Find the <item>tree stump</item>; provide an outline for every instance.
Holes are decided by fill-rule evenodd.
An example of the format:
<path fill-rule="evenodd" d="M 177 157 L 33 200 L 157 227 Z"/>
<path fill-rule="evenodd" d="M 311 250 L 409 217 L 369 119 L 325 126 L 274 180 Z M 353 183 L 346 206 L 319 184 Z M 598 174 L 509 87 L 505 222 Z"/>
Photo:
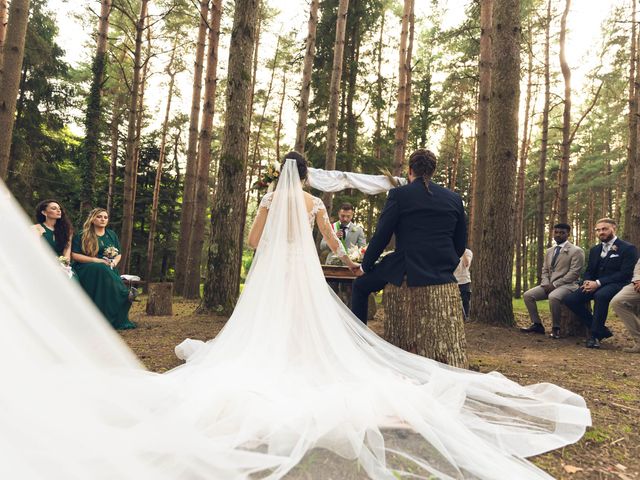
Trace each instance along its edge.
<path fill-rule="evenodd" d="M 147 283 L 148 297 L 146 308 L 146 312 L 148 315 L 161 316 L 167 316 L 172 315 L 172 305 L 173 283 L 169 282 L 165 282 L 161 283 Z"/>
<path fill-rule="evenodd" d="M 568 307 L 563 304 L 561 307 L 560 328 L 560 333 L 561 337 L 570 337 L 574 336 L 578 337 L 582 337 L 586 336 L 587 330 L 581 319 L 572 312 Z M 588 308 L 591 312 L 591 305 L 588 301 Z"/>
<path fill-rule="evenodd" d="M 455 367 L 468 368 L 466 352 L 466 340 L 464 328 L 464 318 L 459 290 L 456 283 L 418 287 L 409 287 L 404 283 L 400 288 L 389 283 L 384 290 L 385 322 L 385 338 L 391 343 L 409 352 L 415 353 Z"/>

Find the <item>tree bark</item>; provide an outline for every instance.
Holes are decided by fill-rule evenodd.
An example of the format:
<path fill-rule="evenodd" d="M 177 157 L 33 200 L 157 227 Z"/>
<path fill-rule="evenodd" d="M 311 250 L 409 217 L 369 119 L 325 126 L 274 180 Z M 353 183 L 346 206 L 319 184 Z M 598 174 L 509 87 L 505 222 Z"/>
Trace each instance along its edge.
<path fill-rule="evenodd" d="M 122 108 L 125 101 L 124 96 L 118 95 L 114 102 L 110 126 L 110 162 L 107 201 L 106 210 L 110 217 L 113 209 L 115 189 L 115 183 L 119 145 L 119 128 L 123 113 Z"/>
<path fill-rule="evenodd" d="M 520 68 L 520 0 L 504 0 L 493 4 L 493 26 L 491 90 L 488 132 L 487 171 L 485 198 L 482 205 L 484 234 L 481 239 L 473 292 L 472 304 L 475 319 L 481 322 L 510 326 L 515 324 L 512 301 L 512 276 L 514 239 L 514 201 L 518 146 L 518 120 Z"/>
<path fill-rule="evenodd" d="M 334 48 L 333 66 L 330 87 L 330 97 L 325 164 L 325 170 L 335 170 L 336 166 L 338 124 L 338 116 L 340 105 L 341 82 L 346 29 L 347 15 L 349 4 L 349 0 L 339 0 L 336 27 L 336 32 Z M 331 213 L 332 209 L 333 194 L 329 192 L 323 194 L 322 198 L 326 206 L 328 212 Z"/>
<path fill-rule="evenodd" d="M 209 26 L 207 64 L 204 99 L 203 114 L 198 145 L 198 163 L 191 233 L 188 249 L 187 266 L 183 296 L 192 299 L 200 298 L 200 286 L 202 249 L 204 241 L 206 212 L 209 198 L 209 171 L 211 160 L 211 148 L 212 132 L 217 85 L 217 67 L 219 55 L 218 50 L 222 9 L 222 0 L 214 0 L 212 3 Z"/>
<path fill-rule="evenodd" d="M 571 140 L 571 72 L 566 59 L 566 24 L 567 18 L 570 8 L 571 0 L 566 0 L 565 9 L 561 17 L 561 25 L 559 41 L 560 47 L 560 64 L 564 82 L 564 104 L 563 117 L 562 140 L 562 156 L 560 164 L 558 192 L 559 201 L 558 218 L 561 223 L 568 223 L 568 186 Z"/>
<path fill-rule="evenodd" d="M 627 147 L 628 151 L 626 171 L 626 192 L 632 192 L 634 184 L 634 165 L 638 150 L 638 138 L 636 133 L 638 122 L 637 113 L 638 109 L 636 93 L 636 64 L 637 34 L 636 16 L 637 12 L 637 0 L 631 0 L 632 8 L 632 13 L 630 43 L 630 50 L 628 98 L 629 107 L 628 122 L 629 138 Z M 625 232 L 629 228 L 631 221 L 631 208 L 625 208 Z"/>
<path fill-rule="evenodd" d="M 634 173 L 633 178 L 633 188 L 627 193 L 627 209 L 631 209 L 631 216 L 628 229 L 625 233 L 626 237 L 625 239 L 635 245 L 640 245 L 640 175 L 637 173 L 640 172 L 640 151 L 636 151 L 632 168 Z M 637 119 L 640 115 L 640 31 L 637 38 L 636 59 L 636 80 L 635 84 L 636 106 L 636 134 L 637 138 L 636 143 L 640 145 L 640 123 Z"/>
<path fill-rule="evenodd" d="M 473 191 L 474 195 L 472 202 L 473 214 L 472 213 L 473 222 L 471 226 L 473 243 L 472 248 L 478 255 L 484 231 L 483 218 L 482 212 L 484 204 L 487 162 L 488 129 L 489 115 L 489 102 L 491 91 L 491 56 L 493 0 L 480 0 L 481 16 L 480 56 L 479 65 L 479 86 L 476 128 L 477 132 L 476 153 L 476 162 Z"/>
<path fill-rule="evenodd" d="M 351 23 L 351 27 L 350 44 L 351 42 L 350 54 L 347 60 L 348 68 L 347 88 L 346 97 L 346 133 L 345 156 L 345 171 L 353 171 L 353 166 L 356 154 L 358 131 L 357 117 L 354 111 L 354 102 L 356 97 L 361 41 L 360 28 L 361 30 L 360 19 L 357 14 L 360 0 L 354 0 L 352 4 L 352 11 L 357 13 Z"/>
<path fill-rule="evenodd" d="M 141 59 L 142 53 L 142 36 L 144 31 L 147 14 L 148 0 L 142 0 L 139 17 L 136 23 L 136 30 L 134 59 L 134 71 L 131 86 L 128 123 L 123 203 L 122 227 L 120 239 L 123 251 L 121 262 L 123 272 L 128 272 L 130 264 L 133 228 L 133 219 L 135 207 L 135 186 L 137 174 L 137 123 L 139 116 L 139 97 L 141 82 L 142 64 Z"/>
<path fill-rule="evenodd" d="M 395 120 L 395 131 L 394 154 L 392 173 L 395 177 L 401 174 L 404 161 L 404 148 L 403 144 L 404 136 L 403 132 L 407 97 L 406 93 L 407 89 L 407 74 L 410 67 L 407 63 L 407 50 L 409 22 L 413 0 L 404 0 L 403 15 L 402 17 L 399 56 L 398 79 L 397 104 Z"/>
<path fill-rule="evenodd" d="M 456 283 L 418 287 L 407 287 L 406 283 L 399 287 L 389 283 L 384 290 L 385 328 L 384 338 L 394 345 L 406 351 L 430 358 L 442 363 L 461 368 L 468 368 L 463 315 L 458 287 Z"/>
<path fill-rule="evenodd" d="M 148 291 L 148 298 L 146 308 L 146 314 L 153 316 L 169 316 L 173 315 L 172 307 L 173 293 L 173 283 L 165 282 L 161 283 L 147 283 Z"/>
<path fill-rule="evenodd" d="M 98 31 L 97 47 L 92 66 L 92 80 L 87 105 L 85 121 L 85 136 L 83 174 L 83 180 L 81 194 L 80 215 L 94 207 L 95 201 L 95 183 L 97 159 L 100 152 L 100 133 L 101 129 L 100 119 L 102 111 L 102 91 L 106 62 L 108 43 L 109 19 L 111 8 L 111 0 L 102 0 Z"/>
<path fill-rule="evenodd" d="M 296 132 L 295 151 L 303 153 L 305 148 L 307 123 L 309 106 L 309 101 L 311 86 L 311 77 L 315 52 L 316 32 L 318 20 L 318 9 L 320 0 L 311 0 L 308 27 L 308 33 L 306 39 L 306 46 L 302 78 L 302 82 L 298 112 L 298 119 Z"/>
<path fill-rule="evenodd" d="M 541 141 L 538 174 L 537 206 L 536 211 L 536 270 L 536 277 L 540 282 L 541 278 L 545 247 L 545 200 L 546 178 L 546 168 L 548 148 L 550 101 L 550 39 L 551 17 L 551 0 L 548 0 L 545 30 L 544 77 L 545 88 L 541 130 Z"/>
<path fill-rule="evenodd" d="M 8 4 L 7 0 L 0 0 L 0 75 L 1 77 L 2 66 L 2 56 L 4 49 L 4 45 L 6 34 L 6 29 L 8 21 Z"/>
<path fill-rule="evenodd" d="M 205 44 L 207 32 L 207 21 L 210 0 L 200 0 L 200 6 L 199 15 L 200 19 L 198 32 L 194 66 L 194 74 L 187 151 L 187 159 L 184 177 L 184 183 L 182 201 L 179 239 L 176 254 L 175 277 L 175 292 L 179 295 L 183 295 L 185 283 L 187 258 L 192 227 L 193 211 L 195 199 L 195 185 L 198 165 L 197 148 L 201 107 L 202 81 Z"/>
<path fill-rule="evenodd" d="M 408 143 L 408 138 L 410 126 L 411 112 L 411 108 L 412 104 L 411 100 L 412 92 L 412 60 L 415 30 L 415 0 L 411 0 L 411 7 L 409 21 L 409 38 L 408 42 L 406 63 L 407 67 L 406 78 L 406 90 L 405 94 L 406 98 L 405 104 L 403 124 L 403 133 L 402 154 L 403 164 L 406 157 L 406 151 Z"/>
<path fill-rule="evenodd" d="M 377 47 L 377 82 L 376 87 L 377 97 L 375 103 L 376 114 L 375 119 L 374 144 L 374 157 L 379 161 L 382 157 L 382 143 L 381 139 L 382 125 L 382 108 L 384 104 L 382 86 L 383 82 L 382 73 L 382 48 L 385 20 L 385 12 L 383 12 L 381 19 L 379 39 Z"/>
<path fill-rule="evenodd" d="M 4 48 L 0 57 L 0 102 L 0 179 L 6 180 L 8 171 L 12 141 L 12 136 L 15 119 L 15 113 L 23 62 L 25 40 L 27 28 L 30 0 L 12 0 L 9 9 L 9 23 L 7 24 Z"/>
<path fill-rule="evenodd" d="M 233 25 L 229 53 L 228 79 L 226 95 L 226 110 L 217 183 L 211 216 L 212 230 L 210 238 L 204 295 L 199 311 L 204 312 L 216 311 L 225 314 L 231 314 L 239 292 L 240 277 L 242 229 L 245 193 L 245 179 L 249 134 L 248 127 L 249 121 L 248 102 L 251 91 L 251 67 L 252 55 L 255 47 L 259 0 L 236 0 Z"/>
<path fill-rule="evenodd" d="M 147 282 L 153 281 L 152 276 L 154 254 L 155 238 L 157 223 L 159 199 L 162 171 L 166 154 L 166 141 L 172 101 L 176 72 L 173 68 L 177 47 L 178 36 L 174 40 L 173 47 L 169 63 L 166 70 L 170 78 L 167 95 L 167 100 L 161 135 L 160 149 L 154 184 L 151 214 L 149 224 L 147 252 L 146 276 L 145 277 Z"/>
<path fill-rule="evenodd" d="M 280 162 L 281 156 L 280 148 L 281 146 L 281 133 L 283 124 L 282 122 L 284 105 L 286 97 L 287 77 L 287 68 L 286 63 L 283 68 L 282 75 L 282 89 L 278 112 L 278 117 L 276 129 L 276 159 Z"/>

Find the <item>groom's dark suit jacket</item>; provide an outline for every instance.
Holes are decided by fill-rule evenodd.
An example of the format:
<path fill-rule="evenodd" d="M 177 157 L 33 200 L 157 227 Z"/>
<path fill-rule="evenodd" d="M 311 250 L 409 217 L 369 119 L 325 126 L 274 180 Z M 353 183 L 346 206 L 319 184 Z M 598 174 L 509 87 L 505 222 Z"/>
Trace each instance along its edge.
<path fill-rule="evenodd" d="M 467 231 L 462 201 L 459 195 L 429 181 L 429 195 L 421 179 L 416 179 L 412 183 L 390 190 L 387 201 L 378 221 L 376 231 L 370 242 L 362 262 L 362 269 L 366 273 L 375 268 L 376 275 L 395 285 L 401 285 L 405 277 L 409 286 L 419 286 L 451 283 L 456 281 L 453 273 L 465 251 Z M 395 233 L 396 245 L 395 252 L 387 255 L 375 266 L 375 262 L 389 242 Z"/>
<path fill-rule="evenodd" d="M 598 244 L 590 249 L 588 259 L 588 265 L 584 275 L 584 280 L 599 280 L 601 285 L 612 284 L 626 284 L 630 283 L 638 256 L 637 248 L 632 244 L 617 238 L 605 257 L 601 259 L 602 244 Z"/>

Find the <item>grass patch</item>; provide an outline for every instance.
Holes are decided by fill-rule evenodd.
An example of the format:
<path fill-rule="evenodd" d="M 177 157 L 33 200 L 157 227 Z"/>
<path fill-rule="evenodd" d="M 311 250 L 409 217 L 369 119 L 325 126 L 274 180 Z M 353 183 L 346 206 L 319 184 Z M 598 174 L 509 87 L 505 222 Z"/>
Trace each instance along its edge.
<path fill-rule="evenodd" d="M 610 439 L 610 435 L 604 430 L 598 427 L 593 427 L 586 432 L 584 436 L 584 440 L 592 441 L 596 443 L 604 443 Z"/>

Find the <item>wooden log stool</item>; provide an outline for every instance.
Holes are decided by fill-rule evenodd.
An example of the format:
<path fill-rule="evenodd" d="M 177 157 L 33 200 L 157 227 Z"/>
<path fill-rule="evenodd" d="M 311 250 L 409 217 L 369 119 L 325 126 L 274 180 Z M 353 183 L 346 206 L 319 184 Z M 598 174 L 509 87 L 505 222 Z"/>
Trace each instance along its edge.
<path fill-rule="evenodd" d="M 168 316 L 172 315 L 172 306 L 173 286 L 173 282 L 165 282 L 161 283 L 147 283 L 148 297 L 146 308 L 146 312 L 148 315 L 159 316 Z"/>
<path fill-rule="evenodd" d="M 561 307 L 560 328 L 560 337 L 585 337 L 588 332 L 587 329 L 579 317 L 572 312 L 564 303 Z M 591 312 L 591 302 L 588 302 L 587 308 Z"/>
<path fill-rule="evenodd" d="M 404 283 L 400 288 L 389 283 L 384 290 L 385 330 L 385 339 L 400 348 L 455 367 L 468 368 L 463 313 L 459 289 L 456 283 L 418 287 L 409 287 Z"/>

